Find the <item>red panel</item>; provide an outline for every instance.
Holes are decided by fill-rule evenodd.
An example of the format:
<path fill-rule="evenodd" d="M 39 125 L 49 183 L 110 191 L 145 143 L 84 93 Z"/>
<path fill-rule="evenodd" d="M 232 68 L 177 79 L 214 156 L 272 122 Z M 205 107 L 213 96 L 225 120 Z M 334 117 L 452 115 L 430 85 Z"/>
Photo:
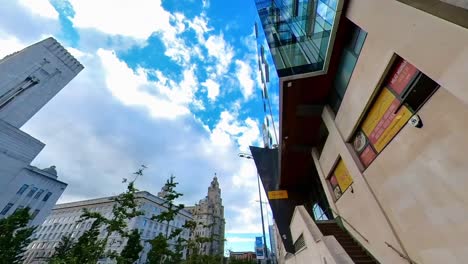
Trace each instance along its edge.
<path fill-rule="evenodd" d="M 360 157 L 359 157 L 365 168 L 367 168 L 371 162 L 375 159 L 376 155 L 375 151 L 370 146 L 367 146 L 365 150 L 361 153 Z"/>
<path fill-rule="evenodd" d="M 393 70 L 391 74 L 391 78 L 389 79 L 388 86 L 390 86 L 397 94 L 401 94 L 406 87 L 416 74 L 419 72 L 417 68 L 405 60 L 401 59 L 401 60 Z"/>

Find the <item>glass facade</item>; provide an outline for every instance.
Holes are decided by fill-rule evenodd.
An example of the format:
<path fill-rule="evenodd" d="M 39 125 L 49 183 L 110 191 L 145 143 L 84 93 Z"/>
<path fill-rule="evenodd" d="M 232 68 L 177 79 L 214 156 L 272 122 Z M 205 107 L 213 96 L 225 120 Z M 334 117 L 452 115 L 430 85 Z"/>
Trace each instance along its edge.
<path fill-rule="evenodd" d="M 256 4 L 261 22 L 279 77 L 310 72 L 319 71 L 323 69 L 329 46 L 330 37 L 335 21 L 336 11 L 340 1 L 336 0 L 256 0 Z"/>
<path fill-rule="evenodd" d="M 367 33 L 361 29 L 357 26 L 351 23 L 352 25 L 351 29 L 348 36 L 347 35 L 345 46 L 339 62 L 337 72 L 334 79 L 333 88 L 330 95 L 330 105 L 335 113 L 335 115 L 338 111 L 345 94 L 347 87 L 361 51 L 365 41 Z"/>

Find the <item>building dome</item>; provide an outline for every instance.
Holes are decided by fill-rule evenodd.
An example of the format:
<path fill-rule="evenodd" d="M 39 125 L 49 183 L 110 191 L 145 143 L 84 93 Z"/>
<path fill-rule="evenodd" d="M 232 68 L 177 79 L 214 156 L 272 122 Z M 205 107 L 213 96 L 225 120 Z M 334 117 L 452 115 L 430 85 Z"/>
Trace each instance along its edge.
<path fill-rule="evenodd" d="M 43 171 L 44 171 L 53 175 L 57 176 L 57 172 L 56 167 L 57 166 L 53 165 L 48 168 L 43 169 Z"/>

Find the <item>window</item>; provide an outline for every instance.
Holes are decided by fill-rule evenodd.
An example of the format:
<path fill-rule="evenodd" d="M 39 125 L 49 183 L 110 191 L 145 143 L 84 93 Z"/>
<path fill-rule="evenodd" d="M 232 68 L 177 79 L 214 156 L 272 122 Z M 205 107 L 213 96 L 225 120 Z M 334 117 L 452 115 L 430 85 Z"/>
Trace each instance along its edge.
<path fill-rule="evenodd" d="M 34 187 L 28 192 L 27 197 L 32 197 L 34 194 L 38 189 L 39 188 Z"/>
<path fill-rule="evenodd" d="M 48 192 L 44 197 L 42 201 L 44 201 L 44 202 L 48 200 L 52 194 L 51 192 Z"/>
<path fill-rule="evenodd" d="M 24 184 L 23 185 L 17 192 L 18 195 L 22 195 L 26 190 L 29 186 L 30 185 Z"/>
<path fill-rule="evenodd" d="M 10 210 L 13 205 L 13 203 L 8 203 L 0 213 L 2 215 L 4 215 Z"/>
<path fill-rule="evenodd" d="M 364 168 L 367 168 L 406 124 L 408 121 L 438 89 L 439 85 L 427 76 L 422 73 L 414 66 L 405 60 L 397 56 L 388 73 L 384 80 L 379 92 L 366 113 L 353 138 L 352 144 Z"/>
<path fill-rule="evenodd" d="M 41 210 L 36 209 L 31 216 L 31 219 L 33 219 L 37 216 L 40 211 Z"/>
<path fill-rule="evenodd" d="M 335 199 L 338 200 L 346 190 L 350 187 L 353 182 L 352 178 L 343 160 L 340 158 L 331 175 L 328 179 L 329 182 L 335 196 Z"/>
<path fill-rule="evenodd" d="M 330 96 L 330 105 L 336 115 L 338 111 L 345 94 L 349 82 L 353 72 L 367 35 L 367 33 L 354 24 L 350 22 L 351 28 L 349 31 L 349 34 L 346 38 L 346 42 L 340 60 L 333 84 L 333 89 Z"/>
<path fill-rule="evenodd" d="M 41 189 L 41 190 L 38 191 L 34 197 L 34 199 L 38 199 L 42 194 L 42 193 L 45 191 Z"/>

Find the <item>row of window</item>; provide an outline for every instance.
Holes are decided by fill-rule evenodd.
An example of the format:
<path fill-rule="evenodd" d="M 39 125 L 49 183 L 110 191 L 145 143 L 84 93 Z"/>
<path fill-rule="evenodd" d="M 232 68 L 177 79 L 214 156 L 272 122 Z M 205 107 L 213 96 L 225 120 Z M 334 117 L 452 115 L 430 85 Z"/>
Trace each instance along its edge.
<path fill-rule="evenodd" d="M 44 192 L 44 190 L 40 188 L 39 192 L 37 187 L 32 187 L 27 194 L 26 197 L 32 197 L 34 194 L 34 198 L 32 199 L 39 199 L 40 197 Z M 29 187 L 29 185 L 27 184 L 23 184 L 19 189 L 16 194 L 18 195 L 22 195 Z M 52 194 L 53 193 L 49 192 L 43 197 L 42 201 L 44 201 L 44 202 L 48 200 Z"/>
<path fill-rule="evenodd" d="M 3 209 L 0 213 L 0 215 L 6 215 L 8 212 L 14 205 L 13 203 L 8 203 Z M 37 209 L 32 212 L 31 219 L 33 219 L 37 216 L 40 211 L 41 210 Z M 19 210 L 24 208 L 24 206 L 18 206 L 15 212 Z"/>

